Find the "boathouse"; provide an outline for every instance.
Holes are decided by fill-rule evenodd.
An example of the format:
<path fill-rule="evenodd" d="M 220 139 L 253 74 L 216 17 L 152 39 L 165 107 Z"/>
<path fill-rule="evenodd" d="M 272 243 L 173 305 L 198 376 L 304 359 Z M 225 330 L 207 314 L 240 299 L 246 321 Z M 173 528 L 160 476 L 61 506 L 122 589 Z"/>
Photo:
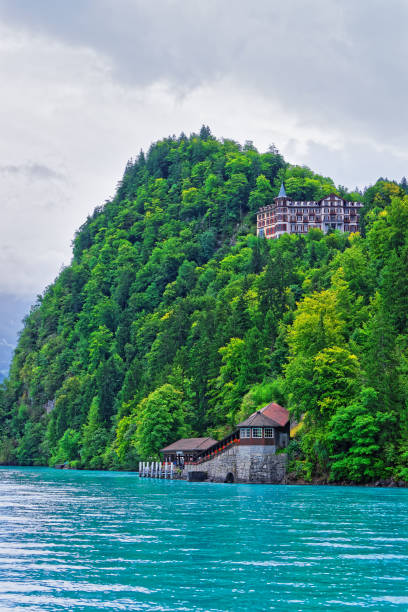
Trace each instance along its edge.
<path fill-rule="evenodd" d="M 290 422 L 288 410 L 275 403 L 270 403 L 260 410 L 252 414 L 244 421 L 238 424 L 240 444 L 244 446 L 265 446 L 269 448 L 264 451 L 273 453 L 280 449 L 284 448 L 288 445 L 290 434 Z"/>
<path fill-rule="evenodd" d="M 187 462 L 192 462 L 196 460 L 199 454 L 200 454 L 218 442 L 214 439 L 209 437 L 203 437 L 201 438 L 192 438 L 180 439 L 160 450 L 161 454 L 162 452 L 164 462 L 176 463 L 178 465 L 183 465 Z"/>
<path fill-rule="evenodd" d="M 157 462 L 139 465 L 139 475 L 160 478 L 179 477 L 191 480 L 207 480 L 215 482 L 228 482 L 281 484 L 286 482 L 287 454 L 283 452 L 290 440 L 290 414 L 284 407 L 272 402 L 252 414 L 246 419 L 238 424 L 232 432 L 220 441 L 209 438 L 191 438 L 178 440 L 162 449 L 163 463 Z"/>
<path fill-rule="evenodd" d="M 231 434 L 198 454 L 195 460 L 191 462 L 186 462 L 183 472 L 184 477 L 190 480 L 197 480 L 199 475 L 204 479 L 216 482 L 266 483 L 275 484 L 284 483 L 286 479 L 287 454 L 281 451 L 288 445 L 290 438 L 290 416 L 288 411 L 278 404 L 272 402 L 252 414 L 245 420 L 239 423 Z"/>

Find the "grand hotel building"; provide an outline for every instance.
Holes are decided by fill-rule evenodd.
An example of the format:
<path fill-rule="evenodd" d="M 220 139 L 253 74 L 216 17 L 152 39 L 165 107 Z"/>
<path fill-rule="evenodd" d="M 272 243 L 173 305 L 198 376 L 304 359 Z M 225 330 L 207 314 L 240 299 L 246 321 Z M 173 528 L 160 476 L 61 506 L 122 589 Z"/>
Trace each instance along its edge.
<path fill-rule="evenodd" d="M 270 205 L 260 208 L 257 214 L 257 235 L 269 238 L 276 238 L 286 233 L 293 234 L 306 234 L 310 228 L 317 228 L 326 233 L 331 229 L 336 229 L 343 232 L 359 232 L 359 210 L 364 205 L 360 202 L 349 202 L 333 193 L 324 197 L 317 201 L 294 201 L 287 196 L 282 182 L 279 194 Z"/>

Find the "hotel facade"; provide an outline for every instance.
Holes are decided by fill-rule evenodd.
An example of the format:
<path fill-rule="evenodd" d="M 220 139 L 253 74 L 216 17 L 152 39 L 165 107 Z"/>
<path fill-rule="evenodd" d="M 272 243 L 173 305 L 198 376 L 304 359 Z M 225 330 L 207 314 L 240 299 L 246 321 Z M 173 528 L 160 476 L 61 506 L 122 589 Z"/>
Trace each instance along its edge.
<path fill-rule="evenodd" d="M 330 230 L 338 230 L 342 232 L 359 232 L 359 212 L 363 205 L 361 202 L 348 202 L 333 192 L 317 201 L 294 201 L 286 195 L 283 182 L 279 194 L 270 205 L 260 208 L 257 214 L 257 236 L 269 238 L 277 238 L 283 234 L 305 234 L 312 228 L 320 229 L 325 234 Z"/>

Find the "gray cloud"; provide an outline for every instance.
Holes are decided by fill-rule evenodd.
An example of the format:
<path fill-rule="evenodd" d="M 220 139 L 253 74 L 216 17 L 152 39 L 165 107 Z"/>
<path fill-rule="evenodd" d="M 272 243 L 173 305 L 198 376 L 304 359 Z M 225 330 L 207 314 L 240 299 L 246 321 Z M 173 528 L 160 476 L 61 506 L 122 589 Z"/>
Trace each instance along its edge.
<path fill-rule="evenodd" d="M 284 4 L 269 0 L 259 0 L 255 3 L 239 0 L 226 2 L 222 0 L 164 0 L 148 3 L 143 0 L 76 0 L 67 3 L 57 3 L 53 0 L 36 0 L 35 10 L 27 9 L 27 0 L 3 0 L 0 4 L 2 18 L 23 27 L 52 36 L 73 45 L 82 45 L 92 49 L 109 60 L 117 78 L 125 83 L 144 86 L 160 81 L 167 82 L 181 94 L 223 77 L 231 78 L 256 96 L 279 101 L 283 106 L 298 115 L 300 123 L 316 122 L 323 126 L 346 126 L 360 136 L 369 131 L 372 138 L 384 139 L 396 148 L 404 146 L 405 137 L 400 128 L 408 117 L 405 95 L 407 87 L 406 59 L 408 54 L 408 39 L 405 32 L 408 15 L 408 4 L 403 0 L 394 0 L 386 4 L 381 0 L 290 0 Z"/>
<path fill-rule="evenodd" d="M 348 177 L 347 185 L 351 188 L 368 186 L 369 181 L 362 185 L 361 176 L 369 177 L 373 167 L 377 169 L 376 179 L 380 177 L 400 180 L 404 175 L 408 175 L 408 168 L 406 158 L 395 155 L 391 152 L 386 155 L 381 148 L 368 147 L 363 143 L 353 143 L 352 156 L 346 148 L 331 148 L 321 143 L 310 141 L 301 155 L 305 164 L 312 167 L 325 168 L 325 172 L 329 177 L 338 176 Z M 298 156 L 296 152 L 296 141 L 292 141 L 287 148 L 287 153 L 294 157 Z M 358 164 L 355 163 L 358 158 Z"/>
<path fill-rule="evenodd" d="M 0 382 L 5 375 L 7 375 L 9 365 L 16 343 L 17 334 L 21 330 L 23 317 L 29 312 L 30 304 L 29 297 L 21 298 L 11 295 L 0 293 Z"/>
<path fill-rule="evenodd" d="M 0 165 L 0 173 L 12 175 L 21 175 L 35 179 L 44 180 L 50 180 L 54 179 L 59 180 L 63 180 L 65 176 L 61 173 L 56 171 L 51 168 L 41 164 L 35 163 L 29 164 L 11 165 Z"/>
<path fill-rule="evenodd" d="M 13 349 L 15 348 L 15 344 L 12 344 L 8 342 L 7 341 L 5 338 L 0 338 L 0 346 L 1 346 L 5 347 L 9 349 Z"/>

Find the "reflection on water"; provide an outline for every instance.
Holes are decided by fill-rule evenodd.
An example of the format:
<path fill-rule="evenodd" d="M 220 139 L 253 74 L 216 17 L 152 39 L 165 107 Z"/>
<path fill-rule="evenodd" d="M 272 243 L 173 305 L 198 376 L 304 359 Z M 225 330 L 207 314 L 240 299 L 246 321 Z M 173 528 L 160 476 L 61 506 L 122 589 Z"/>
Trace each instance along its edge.
<path fill-rule="evenodd" d="M 408 489 L 390 489 L 248 485 L 222 485 L 141 479 L 136 474 L 64 471 L 36 468 L 0 468 L 0 610 L 159 610 L 168 611 L 285 610 L 302 611 L 365 608 L 373 610 L 408 610 Z"/>

